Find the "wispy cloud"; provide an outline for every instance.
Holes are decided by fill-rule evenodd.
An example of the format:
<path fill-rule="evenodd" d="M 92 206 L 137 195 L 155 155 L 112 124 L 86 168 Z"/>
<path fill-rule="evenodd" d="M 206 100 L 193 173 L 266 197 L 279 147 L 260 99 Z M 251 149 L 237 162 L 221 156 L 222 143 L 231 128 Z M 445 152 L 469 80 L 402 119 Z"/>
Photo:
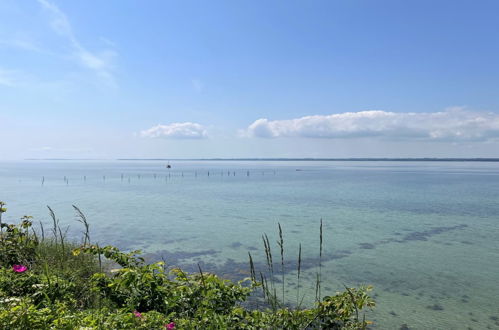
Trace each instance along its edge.
<path fill-rule="evenodd" d="M 150 128 L 146 130 L 141 131 L 140 135 L 143 137 L 156 138 L 188 139 L 200 139 L 207 138 L 207 131 L 204 126 L 197 123 L 187 122 L 182 123 L 173 123 L 166 125 L 158 125 Z"/>
<path fill-rule="evenodd" d="M 73 57 L 83 66 L 93 71 L 104 81 L 111 86 L 116 86 L 116 83 L 114 75 L 112 71 L 112 59 L 116 56 L 116 52 L 108 49 L 101 52 L 92 52 L 83 46 L 76 37 L 71 24 L 66 14 L 59 9 L 56 5 L 46 0 L 38 0 L 41 6 L 49 12 L 51 16 L 50 25 L 55 32 L 61 36 L 67 39 L 71 47 Z"/>
<path fill-rule="evenodd" d="M 0 68 L 0 85 L 6 86 L 8 87 L 12 87 L 16 84 L 11 72 L 4 70 Z"/>
<path fill-rule="evenodd" d="M 193 89 L 197 92 L 202 92 L 204 90 L 204 86 L 203 82 L 199 79 L 192 79 L 191 82 Z"/>
<path fill-rule="evenodd" d="M 42 49 L 42 48 L 37 45 L 31 40 L 21 37 L 16 37 L 12 38 L 0 40 L 0 46 L 3 46 L 11 48 L 15 48 L 29 51 L 43 53 L 47 53 L 47 51 Z"/>
<path fill-rule="evenodd" d="M 394 139 L 401 139 L 463 141 L 481 141 L 499 138 L 499 114 L 487 112 L 479 112 L 469 111 L 463 108 L 452 108 L 441 112 L 427 113 L 399 113 L 376 110 L 323 115 L 308 116 L 294 119 L 271 121 L 265 118 L 256 120 L 246 129 L 246 135 L 265 138 L 292 137 L 323 138 L 343 138 L 374 137 Z"/>
<path fill-rule="evenodd" d="M 8 70 L 0 67 L 0 86 L 9 87 L 15 87 L 23 84 L 27 81 L 27 77 L 24 73 L 14 70 Z"/>

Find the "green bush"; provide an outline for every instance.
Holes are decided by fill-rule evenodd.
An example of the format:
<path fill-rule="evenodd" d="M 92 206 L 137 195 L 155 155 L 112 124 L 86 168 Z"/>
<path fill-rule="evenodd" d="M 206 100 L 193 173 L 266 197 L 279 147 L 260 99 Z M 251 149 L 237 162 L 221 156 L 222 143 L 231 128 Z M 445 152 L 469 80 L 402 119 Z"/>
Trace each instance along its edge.
<path fill-rule="evenodd" d="M 33 263 L 35 258 L 35 251 L 38 244 L 38 239 L 36 234 L 30 236 L 29 229 L 32 227 L 31 216 L 24 216 L 21 223 L 19 225 L 0 223 L 1 236 L 0 237 L 0 265 L 4 267 L 8 265 L 20 264 L 29 265 Z M 0 207 L 1 213 L 5 212 L 4 208 Z"/>
<path fill-rule="evenodd" d="M 125 253 L 112 246 L 101 247 L 90 244 L 87 231 L 82 247 L 66 242 L 54 216 L 53 238 L 46 238 L 32 230 L 29 217 L 24 217 L 19 225 L 1 223 L 0 242 L 0 328 L 11 329 L 163 329 L 167 328 L 184 329 L 302 329 L 322 328 L 333 329 L 364 329 L 369 324 L 358 316 L 363 308 L 374 306 L 374 302 L 368 295 L 371 287 L 348 288 L 343 292 L 318 300 L 312 308 L 279 308 L 274 304 L 272 309 L 248 309 L 241 304 L 261 285 L 252 277 L 236 283 L 222 279 L 214 274 L 201 272 L 189 275 L 178 268 L 168 269 L 163 262 L 148 264 L 139 255 L 139 251 Z M 103 262 L 116 268 L 104 267 Z"/>

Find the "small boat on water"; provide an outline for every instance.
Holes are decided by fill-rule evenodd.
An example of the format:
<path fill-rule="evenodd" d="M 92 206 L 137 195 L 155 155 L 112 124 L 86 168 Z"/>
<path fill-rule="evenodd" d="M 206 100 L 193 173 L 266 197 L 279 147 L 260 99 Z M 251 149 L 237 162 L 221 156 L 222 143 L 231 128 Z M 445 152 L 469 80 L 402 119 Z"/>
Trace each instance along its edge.
<path fill-rule="evenodd" d="M 168 163 L 166 166 L 166 168 L 170 169 L 171 167 L 172 166 Z"/>

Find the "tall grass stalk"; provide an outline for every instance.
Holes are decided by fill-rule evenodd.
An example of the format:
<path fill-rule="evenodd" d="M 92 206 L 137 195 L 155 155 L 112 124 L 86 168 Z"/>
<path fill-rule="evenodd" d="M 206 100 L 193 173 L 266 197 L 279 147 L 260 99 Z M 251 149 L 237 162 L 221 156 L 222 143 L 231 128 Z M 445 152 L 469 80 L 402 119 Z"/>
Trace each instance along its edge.
<path fill-rule="evenodd" d="M 280 248 L 281 263 L 282 283 L 282 304 L 284 304 L 285 300 L 285 282 L 284 263 L 284 243 L 281 225 L 278 222 L 279 238 L 278 244 Z"/>
<path fill-rule="evenodd" d="M 60 239 L 61 247 L 61 253 L 65 253 L 63 252 L 67 249 L 65 249 L 65 245 L 64 240 L 65 234 L 63 234 L 60 226 L 57 227 Z"/>
<path fill-rule="evenodd" d="M 264 298 L 273 309 L 285 305 L 286 276 L 285 271 L 286 271 L 284 253 L 284 237 L 282 227 L 278 222 L 278 236 L 277 244 L 280 250 L 282 290 L 278 298 L 277 291 L 277 287 L 275 281 L 274 266 L 270 241 L 266 233 L 262 237 L 266 259 L 267 272 L 269 279 L 260 271 L 260 277 Z M 315 301 L 320 302 L 322 298 L 322 259 L 324 250 L 323 231 L 323 221 L 321 217 L 319 231 L 319 254 L 318 269 L 315 274 L 316 275 L 315 286 Z M 302 269 L 302 245 L 300 242 L 298 252 L 297 265 L 296 308 L 300 309 L 306 295 L 300 296 Z M 251 254 L 248 252 L 250 263 L 250 269 L 251 277 L 254 281 L 256 277 L 254 262 Z"/>
<path fill-rule="evenodd" d="M 98 255 L 98 262 L 99 266 L 99 270 L 102 274 L 103 269 L 102 266 L 102 260 L 101 253 L 99 252 Z M 97 246 L 98 252 L 99 250 L 100 252 L 100 248 L 99 244 L 97 242 Z"/>
<path fill-rule="evenodd" d="M 37 233 L 35 229 L 33 228 L 35 227 L 31 227 L 32 233 L 33 236 L 36 242 L 39 242 L 40 241 Z M 28 236 L 28 232 L 27 230 L 27 234 Z"/>
<path fill-rule="evenodd" d="M 55 214 L 51 207 L 47 205 L 48 210 L 49 208 L 50 217 L 52 218 L 53 222 L 53 226 L 52 230 L 54 237 L 56 247 L 57 245 L 57 241 L 58 241 L 57 237 L 57 233 L 58 221 L 56 218 Z"/>
<path fill-rule="evenodd" d="M 261 271 L 260 273 L 261 285 L 262 285 L 263 297 L 265 300 L 266 296 L 266 288 L 263 274 L 262 273 Z"/>
<path fill-rule="evenodd" d="M 249 258 L 250 268 L 250 272 L 251 278 L 253 282 L 256 282 L 256 277 L 254 264 L 252 256 L 250 252 L 248 252 Z"/>
<path fill-rule="evenodd" d="M 262 237 L 264 244 L 265 251 L 268 270 L 269 270 L 270 284 L 270 291 L 268 286 L 266 282 L 266 287 L 268 291 L 267 294 L 268 299 L 269 297 L 269 303 L 275 310 L 277 307 L 277 293 L 274 280 L 274 274 L 272 254 L 271 249 L 270 242 L 267 235 L 265 233 Z"/>
<path fill-rule="evenodd" d="M 89 224 L 84 214 L 83 213 L 77 206 L 73 205 L 72 206 L 77 214 L 77 221 L 83 224 L 85 229 L 84 234 L 84 240 L 83 244 L 85 245 L 90 244 L 89 225 Z"/>
<path fill-rule="evenodd" d="M 43 223 L 40 221 L 39 221 L 41 233 L 41 239 L 42 237 L 41 242 L 43 243 L 45 240 L 45 233 Z"/>
<path fill-rule="evenodd" d="M 316 301 L 320 301 L 321 299 L 321 284 L 322 266 L 322 262 L 323 242 L 323 221 L 321 217 L 320 222 L 320 235 L 319 258 L 319 270 L 317 274 L 316 281 Z"/>
<path fill-rule="evenodd" d="M 203 272 L 199 263 L 197 265 L 198 267 L 201 279 L 201 283 L 204 290 L 205 286 L 206 288 L 204 276 Z"/>
<path fill-rule="evenodd" d="M 297 288 L 296 307 L 299 308 L 300 308 L 299 298 L 300 288 L 300 284 L 301 266 L 301 256 L 302 252 L 301 243 L 299 245 L 298 261 L 297 268 Z"/>

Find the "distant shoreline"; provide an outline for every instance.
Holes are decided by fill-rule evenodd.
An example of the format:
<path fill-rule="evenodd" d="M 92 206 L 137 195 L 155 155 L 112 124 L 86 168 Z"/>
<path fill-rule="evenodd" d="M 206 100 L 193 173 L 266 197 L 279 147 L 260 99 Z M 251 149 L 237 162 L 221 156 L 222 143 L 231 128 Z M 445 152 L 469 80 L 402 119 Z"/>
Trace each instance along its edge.
<path fill-rule="evenodd" d="M 77 159 L 55 158 L 45 158 L 41 159 L 35 158 L 24 159 L 30 161 L 108 161 L 112 160 L 117 161 L 313 161 L 351 161 L 355 162 L 380 161 L 409 162 L 499 162 L 499 158 L 197 158 L 148 158 L 129 158 L 107 159 Z"/>

